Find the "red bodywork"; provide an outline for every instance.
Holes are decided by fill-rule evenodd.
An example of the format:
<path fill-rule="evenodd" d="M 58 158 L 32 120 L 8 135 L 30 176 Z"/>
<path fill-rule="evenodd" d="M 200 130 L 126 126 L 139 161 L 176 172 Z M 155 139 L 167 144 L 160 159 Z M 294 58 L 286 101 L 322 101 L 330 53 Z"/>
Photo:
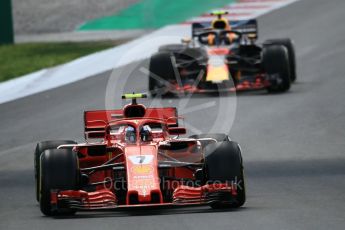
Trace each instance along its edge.
<path fill-rule="evenodd" d="M 204 152 L 200 140 L 187 138 L 172 138 L 170 134 L 186 132 L 184 128 L 179 128 L 176 108 L 146 108 L 139 104 L 130 104 L 119 110 L 110 110 L 90 111 L 84 112 L 85 136 L 88 143 L 73 145 L 62 145 L 58 148 L 72 148 L 78 155 L 82 183 L 81 190 L 51 191 L 51 202 L 53 209 L 70 208 L 81 210 L 99 210 L 123 207 L 175 205 L 209 204 L 219 195 L 226 194 L 234 197 L 237 193 L 236 187 L 230 184 L 212 184 L 196 185 L 195 172 L 203 168 Z M 151 129 L 151 135 L 149 140 L 142 140 L 140 130 L 148 125 Z M 128 141 L 126 131 L 130 126 L 137 138 Z M 92 143 L 91 140 L 98 138 L 101 141 Z"/>

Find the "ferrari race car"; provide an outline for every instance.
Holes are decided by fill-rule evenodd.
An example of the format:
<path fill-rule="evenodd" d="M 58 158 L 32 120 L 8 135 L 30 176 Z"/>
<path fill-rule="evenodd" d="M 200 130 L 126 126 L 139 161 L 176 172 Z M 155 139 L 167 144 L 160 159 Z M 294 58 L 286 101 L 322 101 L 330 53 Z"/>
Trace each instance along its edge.
<path fill-rule="evenodd" d="M 150 61 L 149 90 L 152 96 L 162 96 L 167 94 L 192 93 L 230 92 L 234 91 L 257 90 L 266 89 L 270 92 L 284 92 L 290 89 L 290 84 L 296 80 L 296 64 L 293 44 L 290 39 L 272 39 L 265 42 L 261 45 L 255 44 L 258 37 L 257 21 L 255 19 L 238 21 L 229 21 L 221 16 L 226 12 L 215 12 L 217 18 L 211 22 L 192 23 L 192 39 L 184 39 L 182 44 L 173 44 L 161 46 L 156 54 L 152 55 Z"/>
<path fill-rule="evenodd" d="M 137 103 L 137 99 L 147 97 L 142 94 L 127 94 L 122 97 L 133 101 L 122 109 L 90 111 L 84 112 L 85 135 L 86 143 L 78 143 L 73 141 L 65 140 L 46 141 L 38 143 L 34 154 L 35 166 L 36 193 L 41 212 L 46 216 L 61 215 L 70 215 L 82 210 L 104 210 L 131 207 L 202 205 L 209 205 L 213 208 L 238 208 L 245 203 L 245 188 L 242 159 L 240 146 L 224 134 L 210 134 L 196 135 L 181 139 L 180 135 L 186 134 L 186 129 L 178 125 L 179 119 L 176 108 L 147 108 L 143 105 Z"/>

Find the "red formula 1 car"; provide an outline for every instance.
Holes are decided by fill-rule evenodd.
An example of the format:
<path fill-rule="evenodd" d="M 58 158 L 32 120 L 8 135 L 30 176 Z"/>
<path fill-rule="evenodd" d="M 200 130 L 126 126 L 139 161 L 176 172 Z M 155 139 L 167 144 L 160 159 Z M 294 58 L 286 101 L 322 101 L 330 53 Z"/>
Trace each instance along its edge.
<path fill-rule="evenodd" d="M 236 208 L 242 206 L 245 201 L 245 188 L 241 150 L 238 144 L 230 140 L 226 134 L 211 134 L 195 135 L 188 138 L 180 138 L 179 136 L 186 133 L 186 129 L 178 126 L 178 118 L 176 108 L 147 108 L 143 105 L 137 104 L 136 100 L 145 96 L 141 94 L 130 94 L 123 97 L 127 99 L 132 99 L 132 103 L 127 105 L 123 109 L 111 110 L 86 111 L 84 115 L 86 143 L 76 143 L 72 141 L 46 141 L 38 143 L 35 151 L 36 193 L 42 213 L 49 216 L 60 214 L 68 215 L 80 210 L 102 210 L 126 207 L 200 205 L 209 205 L 214 208 Z"/>
<path fill-rule="evenodd" d="M 193 93 L 203 93 L 226 92 L 254 90 L 260 90 L 265 89 L 271 92 L 284 92 L 290 89 L 290 84 L 296 80 L 296 68 L 294 48 L 293 44 L 290 39 L 274 39 L 265 41 L 262 46 L 255 43 L 258 37 L 257 20 L 229 21 L 221 16 L 226 12 L 215 12 L 216 18 L 211 22 L 192 23 L 192 40 L 183 40 L 183 44 L 173 44 L 161 46 L 158 52 L 151 56 L 150 63 L 149 90 L 153 96 L 163 96 L 168 94 Z"/>

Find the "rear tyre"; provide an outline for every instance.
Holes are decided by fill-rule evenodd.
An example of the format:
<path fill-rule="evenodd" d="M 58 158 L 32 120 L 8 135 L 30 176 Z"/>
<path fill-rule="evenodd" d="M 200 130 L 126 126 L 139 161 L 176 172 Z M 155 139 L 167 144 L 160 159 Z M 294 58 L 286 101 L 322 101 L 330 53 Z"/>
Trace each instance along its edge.
<path fill-rule="evenodd" d="M 56 210 L 52 210 L 51 201 L 51 190 L 77 190 L 79 186 L 79 178 L 78 159 L 76 154 L 72 150 L 66 149 L 50 149 L 43 152 L 40 158 L 41 167 L 40 174 L 40 200 L 39 198 L 40 208 L 42 213 L 47 216 L 59 215 L 71 215 L 75 213 L 75 210 L 69 209 L 68 208 Z"/>
<path fill-rule="evenodd" d="M 290 64 L 290 76 L 291 82 L 295 82 L 297 78 L 296 63 L 296 58 L 294 45 L 290 38 L 284 38 L 282 39 L 274 39 L 266 41 L 265 43 L 267 44 L 284 45 L 288 52 L 288 56 Z"/>
<path fill-rule="evenodd" d="M 284 46 L 280 45 L 270 45 L 264 47 L 263 52 L 263 67 L 267 74 L 268 74 L 271 85 L 267 88 L 268 92 L 274 93 L 285 92 L 290 89 L 291 82 L 290 77 L 290 71 L 288 55 L 287 50 Z"/>
<path fill-rule="evenodd" d="M 240 207 L 245 203 L 246 197 L 244 176 L 243 167 L 242 157 L 241 152 L 239 145 L 235 142 L 231 141 L 225 141 L 221 142 L 208 145 L 205 149 L 206 156 L 205 157 L 205 161 L 204 174 L 206 178 L 206 183 L 227 183 L 236 185 L 237 189 L 237 196 L 232 196 L 228 194 L 217 201 L 211 204 L 211 208 L 236 208 Z"/>
<path fill-rule="evenodd" d="M 43 152 L 48 149 L 56 149 L 58 146 L 66 144 L 78 144 L 74 141 L 70 140 L 57 140 L 55 141 L 45 141 L 37 143 L 36 148 L 34 154 L 34 162 L 35 178 L 36 198 L 37 201 L 39 201 L 39 175 L 40 161 L 40 157 Z"/>
<path fill-rule="evenodd" d="M 175 80 L 176 79 L 175 74 L 175 70 L 172 61 L 172 54 L 171 54 L 167 52 L 159 52 L 161 53 L 154 54 L 151 58 L 149 68 L 150 73 L 149 74 L 149 90 L 152 97 L 160 96 L 164 96 L 168 91 L 167 89 L 169 84 L 171 80 Z"/>

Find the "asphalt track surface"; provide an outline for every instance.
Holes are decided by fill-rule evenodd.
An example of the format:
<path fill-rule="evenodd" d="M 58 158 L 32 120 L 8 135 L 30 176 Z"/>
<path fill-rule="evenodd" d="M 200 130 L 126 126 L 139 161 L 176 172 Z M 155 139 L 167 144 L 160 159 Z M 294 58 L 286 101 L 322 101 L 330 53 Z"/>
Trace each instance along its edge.
<path fill-rule="evenodd" d="M 14 27 L 16 35 L 44 34 L 47 33 L 56 33 L 73 31 L 83 23 L 88 20 L 89 20 L 114 14 L 139 1 L 137 0 L 72 0 L 74 1 L 66 0 L 60 0 L 58 3 L 54 0 L 12 0 L 13 10 Z"/>
<path fill-rule="evenodd" d="M 70 138 L 75 139 L 81 138 L 82 124 L 82 109 L 104 108 L 105 104 L 105 91 L 108 80 L 109 73 L 104 74 L 66 86 L 5 104 L 0 105 L 0 198 L 0 229 L 195 229 L 344 229 L 345 223 L 345 154 L 345 77 L 345 51 L 344 0 L 304 0 L 259 18 L 261 39 L 275 37 L 290 37 L 295 40 L 297 53 L 299 79 L 287 94 L 270 95 L 264 92 L 249 93 L 224 98 L 230 101 L 237 100 L 236 118 L 230 132 L 231 136 L 242 145 L 246 169 L 248 198 L 244 207 L 237 210 L 213 211 L 207 207 L 166 210 L 140 210 L 90 214 L 82 213 L 73 218 L 48 218 L 42 216 L 34 198 L 33 161 L 33 152 L 35 144 L 38 140 Z M 193 119 L 194 127 L 205 127 L 213 122 L 215 109 L 208 109 L 208 113 L 197 111 L 187 114 L 187 119 Z M 191 107 L 209 102 L 216 99 L 207 97 L 196 97 L 189 101 Z M 141 78 L 128 80 L 135 90 L 140 90 L 147 79 L 142 75 Z M 163 104 L 179 105 L 179 100 L 163 100 Z"/>

